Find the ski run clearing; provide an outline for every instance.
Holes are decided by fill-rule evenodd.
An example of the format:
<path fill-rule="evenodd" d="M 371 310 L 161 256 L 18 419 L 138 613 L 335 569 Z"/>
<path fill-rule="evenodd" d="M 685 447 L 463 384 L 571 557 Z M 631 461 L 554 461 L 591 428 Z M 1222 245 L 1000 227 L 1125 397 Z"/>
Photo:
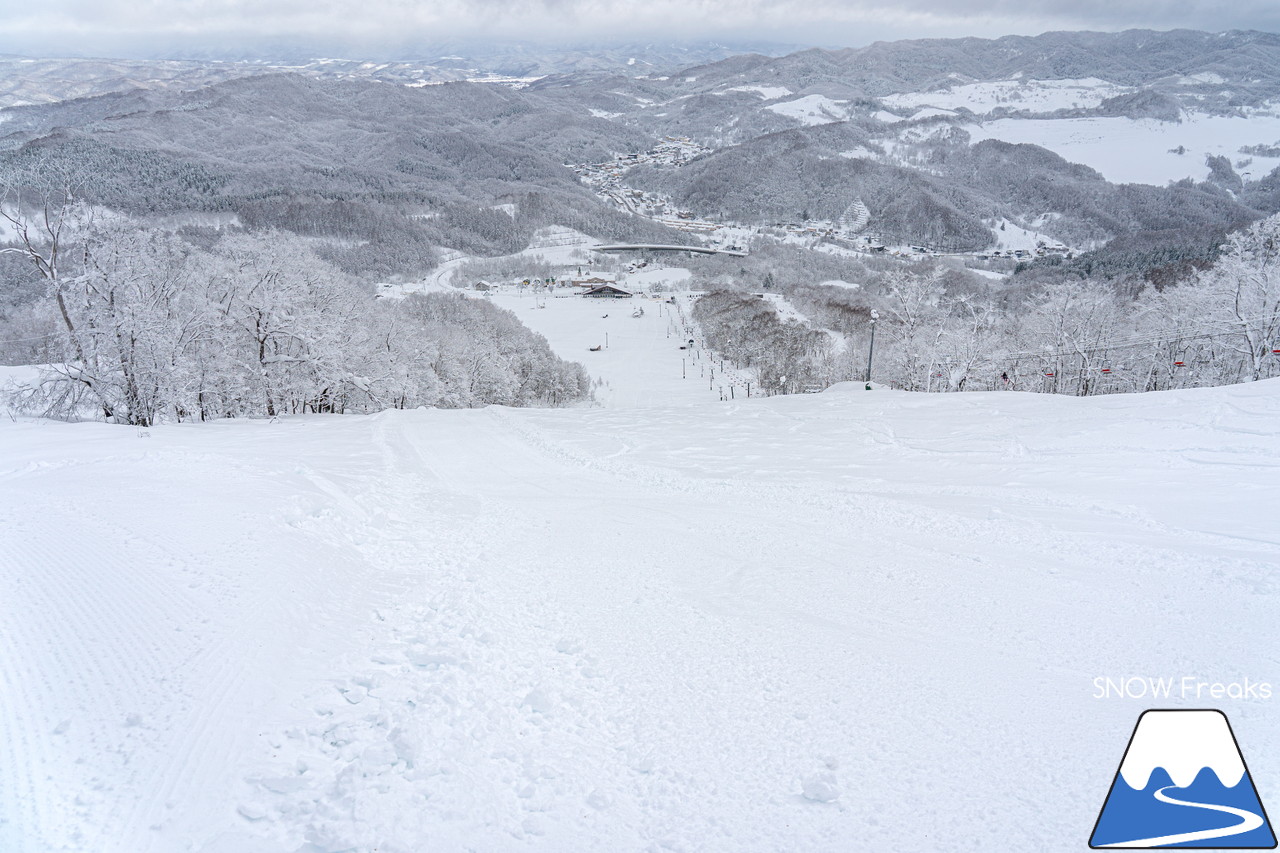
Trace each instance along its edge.
<path fill-rule="evenodd" d="M 423 410 L 136 428 L 3 419 L 0 437 L 0 849 L 8 853 L 299 853 L 461 851 L 1081 851 L 1139 713 L 1149 706 L 1206 707 L 1207 698 L 1095 699 L 1098 676 L 1194 676 L 1205 681 L 1276 680 L 1280 607 L 1280 383 L 1085 399 L 1016 393 L 921 395 L 842 384 L 820 394 L 724 402 L 679 374 L 679 339 L 666 337 L 666 309 L 631 318 L 639 299 L 551 305 L 510 297 L 510 307 L 609 383 L 605 407 L 558 410 Z M 1220 699 L 1255 771 L 1263 803 L 1280 802 L 1280 726 L 1271 702 Z"/>

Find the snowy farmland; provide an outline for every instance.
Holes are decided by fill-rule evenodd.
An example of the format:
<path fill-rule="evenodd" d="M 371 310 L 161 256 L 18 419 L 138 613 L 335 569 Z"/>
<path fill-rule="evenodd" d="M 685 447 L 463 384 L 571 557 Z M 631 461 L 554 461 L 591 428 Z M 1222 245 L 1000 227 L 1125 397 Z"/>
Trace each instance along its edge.
<path fill-rule="evenodd" d="M 1061 109 L 1096 107 L 1106 99 L 1127 93 L 1132 88 L 1119 86 L 1097 78 L 1048 80 L 1019 79 L 951 85 L 936 91 L 895 94 L 881 98 L 883 103 L 898 109 L 918 109 L 922 107 L 932 107 L 947 110 L 967 109 L 977 115 L 983 115 L 1000 107 L 1031 112 L 1049 112 Z"/>
<path fill-rule="evenodd" d="M 225 853 L 636 850 L 719 851 L 1083 850 L 1134 721 L 1151 700 L 1094 699 L 1096 676 L 1191 675 L 1210 681 L 1276 680 L 1280 577 L 1280 383 L 1085 399 L 1012 393 L 919 395 L 841 385 L 822 394 L 728 402 L 683 389 L 663 314 L 617 318 L 606 354 L 582 351 L 636 300 L 521 307 L 520 316 L 609 382 L 608 407 L 564 410 L 423 410 L 150 428 L 20 421 L 0 426 L 0 850 Z M 1264 803 L 1280 802 L 1280 729 L 1272 702 L 1220 700 L 1245 748 Z M 1203 708 L 1194 698 L 1154 704 Z"/>
<path fill-rule="evenodd" d="M 821 95 L 808 95 L 791 101 L 769 104 L 765 109 L 796 120 L 807 126 L 817 125 L 844 120 L 848 117 L 847 102 L 833 100 Z"/>
<path fill-rule="evenodd" d="M 1144 183 L 1158 186 L 1185 178 L 1201 181 L 1209 175 L 1206 155 L 1225 156 L 1237 166 L 1240 176 L 1256 181 L 1280 165 L 1280 157 L 1243 155 L 1241 149 L 1248 146 L 1269 145 L 1280 139 L 1280 118 L 1269 112 L 1259 112 L 1246 117 L 1227 117 L 1188 113 L 1178 122 L 1110 117 L 1059 119 L 1004 119 L 966 126 L 973 143 L 992 138 L 1015 144 L 1035 144 L 1055 152 L 1068 161 L 1085 164 L 1115 183 Z"/>

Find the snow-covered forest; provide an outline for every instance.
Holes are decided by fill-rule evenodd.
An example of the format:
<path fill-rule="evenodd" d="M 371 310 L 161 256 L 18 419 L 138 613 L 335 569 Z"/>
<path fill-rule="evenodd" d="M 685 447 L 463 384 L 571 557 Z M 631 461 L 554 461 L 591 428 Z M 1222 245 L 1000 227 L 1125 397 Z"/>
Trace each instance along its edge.
<path fill-rule="evenodd" d="M 946 268 L 923 265 L 890 272 L 872 292 L 834 287 L 796 287 L 788 296 L 811 322 L 784 319 L 757 296 L 743 290 L 716 290 L 697 302 L 694 311 L 714 349 L 733 362 L 758 369 L 762 390 L 792 392 L 805 386 L 864 378 L 870 354 L 874 381 L 911 391 L 1019 390 L 1085 395 L 1219 385 L 1280 376 L 1280 237 L 1280 215 L 1231 235 L 1214 264 L 1174 286 L 1146 286 L 1133 298 L 1109 281 L 1066 279 L 1019 293 L 976 289 L 956 281 Z M 876 350 L 870 352 L 872 313 L 876 312 Z M 814 329 L 836 331 L 834 338 Z"/>
<path fill-rule="evenodd" d="M 27 412 L 59 417 L 95 417 L 131 424 L 306 412 L 363 412 L 420 406 L 565 405 L 590 397 L 590 380 L 581 365 L 559 359 L 513 315 L 486 302 L 443 293 L 415 294 L 404 300 L 376 300 L 368 285 L 319 257 L 312 242 L 291 232 L 266 229 L 225 235 L 204 244 L 118 217 L 100 218 L 64 197 L 62 205 L 6 215 L 17 239 L 3 259 L 40 271 L 45 294 L 10 307 L 0 343 L 9 362 L 46 365 L 43 381 L 11 396 L 10 405 Z M 1280 374 L 1280 215 L 1231 234 L 1212 265 L 1163 288 L 1144 281 L 1135 290 L 1107 280 L 1055 277 L 1014 288 L 985 287 L 982 278 L 929 261 L 912 264 L 828 260 L 804 275 L 736 276 L 723 261 L 709 260 L 698 269 L 710 292 L 695 302 L 692 313 L 713 352 L 752 372 L 759 394 L 792 393 L 865 377 L 870 355 L 872 381 L 908 391 L 1022 390 L 1082 396 L 1228 384 Z M 463 275 L 512 274 L 512 260 L 464 264 Z M 760 287 L 784 293 L 799 315 L 785 318 L 759 295 Z M 837 271 L 867 283 L 857 288 L 817 283 L 812 278 Z M 553 271 L 546 263 L 522 266 L 526 274 Z"/>
<path fill-rule="evenodd" d="M 269 230 L 227 235 L 202 248 L 167 231 L 143 228 L 124 218 L 85 222 L 85 209 L 65 194 L 30 212 L 16 206 L 4 214 L 19 240 L 7 252 L 31 264 L 41 274 L 48 296 L 27 303 L 5 327 L 9 360 L 46 365 L 40 383 L 22 390 L 13 402 L 21 411 L 55 417 L 98 416 L 112 422 L 146 426 L 158 421 L 190 421 L 309 412 L 370 412 L 389 408 L 554 405 L 565 405 L 589 396 L 589 381 L 581 366 L 556 358 L 543 340 L 502 309 L 453 294 L 416 294 L 402 301 L 378 301 L 369 287 L 319 257 L 309 242 L 293 233 Z"/>

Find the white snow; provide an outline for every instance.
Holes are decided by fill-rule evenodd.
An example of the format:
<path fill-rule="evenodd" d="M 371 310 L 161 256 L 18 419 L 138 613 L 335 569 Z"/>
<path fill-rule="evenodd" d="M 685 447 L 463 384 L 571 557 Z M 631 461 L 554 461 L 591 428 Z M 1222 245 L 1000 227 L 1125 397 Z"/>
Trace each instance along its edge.
<path fill-rule="evenodd" d="M 484 259 L 491 261 L 526 261 L 555 264 L 567 270 L 579 265 L 586 266 L 592 259 L 591 246 L 601 244 L 598 240 L 568 227 L 550 226 L 536 231 L 528 248 L 514 254 Z M 415 292 L 429 293 L 434 292 L 453 293 L 474 283 L 456 280 L 461 267 L 475 258 L 454 250 L 441 249 L 441 263 L 418 282 L 379 284 L 379 293 L 384 296 L 395 297 Z M 510 205 L 497 206 L 514 216 L 515 207 Z"/>
<path fill-rule="evenodd" d="M 809 95 L 790 101 L 768 105 L 766 109 L 795 120 L 807 126 L 817 125 L 846 120 L 848 117 L 847 102 L 834 100 L 821 95 Z"/>
<path fill-rule="evenodd" d="M 839 152 L 839 156 L 851 159 L 876 159 L 879 155 L 863 146 L 859 146 L 845 151 Z"/>
<path fill-rule="evenodd" d="M 834 801 L 839 797 L 840 792 L 835 774 L 828 772 L 819 772 L 809 776 L 802 782 L 802 793 L 805 798 L 816 802 L 827 803 Z"/>
<path fill-rule="evenodd" d="M 1152 711 L 1142 716 L 1119 771 L 1127 784 L 1136 790 L 1144 790 L 1155 767 L 1163 767 L 1177 787 L 1189 787 L 1203 768 L 1212 769 L 1223 785 L 1234 788 L 1245 774 L 1245 767 L 1224 714 L 1216 710 Z"/>
<path fill-rule="evenodd" d="M 0 365 L 0 407 L 4 407 L 3 397 L 6 391 L 10 392 L 21 389 L 34 387 L 39 382 L 42 371 L 40 366 L 24 365 L 16 366 Z"/>
<path fill-rule="evenodd" d="M 809 328 L 815 329 L 825 334 L 831 340 L 832 352 L 837 354 L 843 352 L 847 346 L 847 340 L 839 333 L 833 330 L 820 327 L 815 324 L 782 294 L 774 293 L 767 293 L 763 295 L 783 322 L 790 323 L 797 323 Z M 842 286 L 851 286 L 841 282 Z"/>
<path fill-rule="evenodd" d="M 525 255 L 552 262 L 560 262 L 564 263 L 575 262 L 580 258 L 591 256 L 583 252 L 588 246 L 599 245 L 601 241 L 569 227 L 561 226 L 548 226 L 535 232 L 529 247 L 517 255 Z"/>
<path fill-rule="evenodd" d="M 614 408 L 429 410 L 137 428 L 0 419 L 0 848 L 8 853 L 80 850 L 108 853 L 333 853 L 337 851 L 794 850 L 1080 850 L 1143 701 L 1094 700 L 1093 678 L 1122 672 L 1272 679 L 1280 570 L 1280 380 L 1222 388 L 1084 399 L 1019 393 L 913 394 L 842 385 L 821 394 L 722 402 L 687 391 L 658 311 L 633 320 L 634 301 L 549 300 L 549 308 L 513 308 L 612 383 Z M 1280 726 L 1268 703 L 1234 701 L 1228 712 L 1251 756 L 1280 755 Z M 585 353 L 607 327 L 611 350 Z"/>
<path fill-rule="evenodd" d="M 993 137 L 1007 142 L 1036 144 L 1053 151 L 1070 161 L 1093 167 L 1111 182 L 1161 185 L 1188 177 L 1201 181 L 1210 174 L 1204 160 L 1207 154 L 1224 155 L 1234 164 L 1246 158 L 1253 161 L 1236 169 L 1242 176 L 1258 179 L 1280 165 L 1280 158 L 1247 157 L 1238 153 L 1243 145 L 1274 145 L 1280 138 L 1280 117 L 1263 112 L 1244 117 L 1226 117 L 1189 113 L 1178 124 L 1150 119 L 1134 120 L 1122 117 L 1030 120 L 1007 119 L 965 126 L 973 143 Z M 1172 153 L 1181 146 L 1185 154 Z"/>
<path fill-rule="evenodd" d="M 952 117 L 956 115 L 955 111 L 929 107 L 917 111 L 911 116 L 909 120 L 913 121 L 942 116 L 948 117 Z"/>
<path fill-rule="evenodd" d="M 764 297 L 778 315 L 783 322 L 792 322 L 808 326 L 808 320 L 784 295 L 776 293 L 765 293 Z"/>
<path fill-rule="evenodd" d="M 655 287 L 672 288 L 686 286 L 693 275 L 691 269 L 680 267 L 651 267 L 627 273 L 625 277 L 625 285 L 631 289 L 647 290 Z"/>
<path fill-rule="evenodd" d="M 1042 233 L 1024 228 L 1007 219 L 1002 218 L 996 222 L 991 231 L 996 241 L 996 248 L 1003 251 L 1023 249 L 1029 251 L 1034 251 L 1040 242 L 1052 243 L 1056 244 L 1057 240 Z"/>
<path fill-rule="evenodd" d="M 639 294 L 629 299 L 598 299 L 579 296 L 576 289 L 562 288 L 553 296 L 508 291 L 492 294 L 493 303 L 514 312 L 527 326 L 546 337 L 555 352 L 563 358 L 581 363 L 593 378 L 603 383 L 596 391 L 597 400 L 609 406 L 629 408 L 718 401 L 725 374 L 715 383 L 708 353 L 701 346 L 701 336 L 694 333 L 697 349 L 682 349 L 687 343 L 686 321 L 689 314 L 687 293 L 676 294 L 676 306 L 663 301 L 672 296 L 665 293 L 654 299 Z M 619 284 L 625 289 L 634 289 L 635 273 Z M 645 309 L 642 317 L 632 317 L 637 308 Z"/>
<path fill-rule="evenodd" d="M 780 86 L 744 85 L 725 89 L 724 92 L 742 92 L 755 93 L 765 100 L 773 100 L 791 95 L 793 90 Z"/>
<path fill-rule="evenodd" d="M 1211 72 L 1203 72 L 1196 74 L 1182 77 L 1178 81 L 1185 85 L 1222 85 L 1227 81 L 1221 75 Z"/>
<path fill-rule="evenodd" d="M 1133 88 L 1120 86 L 1095 78 L 1036 80 L 1021 79 L 954 85 L 938 91 L 897 94 L 880 98 L 883 103 L 893 108 L 908 109 L 923 107 L 931 107 L 949 110 L 967 109 L 978 115 L 986 114 L 999 107 L 1028 112 L 1051 112 L 1061 109 L 1096 107 L 1106 99 L 1130 92 Z"/>

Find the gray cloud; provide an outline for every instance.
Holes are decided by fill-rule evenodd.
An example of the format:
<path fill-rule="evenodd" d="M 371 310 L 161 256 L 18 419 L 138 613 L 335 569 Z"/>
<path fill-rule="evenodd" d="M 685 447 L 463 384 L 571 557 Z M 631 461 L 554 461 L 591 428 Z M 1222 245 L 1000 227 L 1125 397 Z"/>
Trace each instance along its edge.
<path fill-rule="evenodd" d="M 1055 29 L 1115 30 L 1128 28 L 1255 29 L 1280 32 L 1280 5 L 1273 0 L 1244 0 L 1226 5 L 1218 0 L 1126 0 L 1114 2 L 1103 0 L 869 0 L 465 0 L 113 0 L 0 0 L 0 51 L 78 55 L 95 52 L 152 55 L 218 50 L 267 51 L 288 45 L 360 52 L 410 51 L 416 45 L 482 38 L 559 42 L 706 39 L 751 39 L 852 47 L 880 39 L 974 35 L 1032 34 Z"/>

